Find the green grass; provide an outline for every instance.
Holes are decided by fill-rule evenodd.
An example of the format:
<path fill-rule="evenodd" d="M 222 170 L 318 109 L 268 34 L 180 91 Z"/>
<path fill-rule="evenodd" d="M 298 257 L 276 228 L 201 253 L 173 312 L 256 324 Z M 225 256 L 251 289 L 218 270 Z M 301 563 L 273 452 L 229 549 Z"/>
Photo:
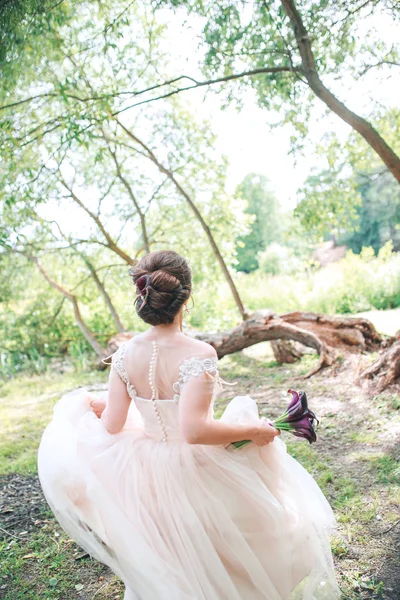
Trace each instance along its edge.
<path fill-rule="evenodd" d="M 93 591 L 100 586 L 99 579 L 105 571 L 105 567 L 88 557 L 79 558 L 84 554 L 80 548 L 61 531 L 52 518 L 38 531 L 32 532 L 29 536 L 11 539 L 0 542 L 0 590 L 2 585 L 7 585 L 8 592 L 1 596 L 2 600 L 54 600 L 78 598 L 80 590 Z M 114 577 L 106 585 L 114 592 L 112 598 L 120 590 L 122 585 Z"/>
<path fill-rule="evenodd" d="M 375 445 L 379 443 L 377 439 L 376 438 L 376 434 L 372 432 L 364 431 L 354 431 L 349 434 L 349 437 L 352 441 L 357 442 L 363 444 L 371 445 Z"/>
<path fill-rule="evenodd" d="M 11 473 L 31 474 L 36 472 L 36 454 L 40 439 L 46 424 L 50 421 L 54 405 L 63 394 L 79 387 L 92 384 L 106 379 L 107 372 L 92 371 L 88 372 L 61 374 L 63 375 L 49 372 L 45 375 L 28 377 L 24 376 L 11 380 L 0 387 L 0 421 L 1 425 L 0 448 L 0 475 Z"/>
<path fill-rule="evenodd" d="M 322 411 L 326 397 L 341 401 L 339 413 L 325 411 L 321 419 L 319 443 L 310 445 L 285 433 L 281 436 L 291 454 L 312 474 L 333 507 L 339 526 L 339 532 L 332 537 L 332 552 L 339 567 L 340 583 L 344 600 L 359 600 L 361 592 L 369 594 L 368 598 L 383 598 L 383 583 L 373 577 L 371 561 L 376 549 L 369 532 L 376 529 L 377 516 L 384 513 L 385 527 L 397 521 L 396 507 L 400 502 L 399 469 L 396 461 L 382 444 L 379 436 L 385 426 L 397 425 L 399 396 L 390 392 L 371 397 L 363 409 L 363 418 L 350 408 L 355 391 L 348 389 L 349 383 L 336 378 L 333 386 L 325 371 L 309 380 L 300 379 L 319 359 L 314 355 L 307 355 L 300 363 L 277 366 L 265 344 L 225 358 L 221 362 L 221 375 L 229 382 L 237 381 L 238 385 L 227 390 L 216 402 L 216 417 L 220 416 L 230 398 L 235 395 L 258 393 L 261 412 L 269 412 L 269 399 L 274 402 L 275 412 L 285 401 L 279 397 L 289 386 L 306 389 L 310 400 L 319 395 Z M 103 582 L 99 580 L 102 567 L 88 559 L 76 560 L 77 546 L 66 537 L 49 514 L 44 512 L 45 526 L 20 539 L 11 537 L 0 543 L 0 569 L 5 585 L 13 578 L 12 591 L 6 593 L 3 600 L 51 600 L 69 598 L 79 600 L 81 587 L 90 598 L 96 594 L 96 600 L 114 599 L 122 591 L 117 579 L 108 573 Z M 104 382 L 108 372 L 93 371 L 60 375 L 52 372 L 42 376 L 20 377 L 0 387 L 0 419 L 2 430 L 0 441 L 0 456 L 1 474 L 13 473 L 32 474 L 36 473 L 36 452 L 44 428 L 50 419 L 55 402 L 65 393 L 78 387 Z M 362 556 L 356 560 L 351 555 L 354 545 L 361 550 Z M 327 450 L 329 440 L 334 444 L 335 452 Z M 340 441 L 348 445 L 346 450 L 341 449 Z M 345 411 L 346 419 L 339 421 Z"/>
<path fill-rule="evenodd" d="M 376 456 L 371 459 L 371 471 L 375 476 L 377 482 L 381 484 L 388 485 L 395 484 L 400 486 L 400 466 L 397 460 L 393 457 L 388 455 L 383 454 L 380 456 Z"/>

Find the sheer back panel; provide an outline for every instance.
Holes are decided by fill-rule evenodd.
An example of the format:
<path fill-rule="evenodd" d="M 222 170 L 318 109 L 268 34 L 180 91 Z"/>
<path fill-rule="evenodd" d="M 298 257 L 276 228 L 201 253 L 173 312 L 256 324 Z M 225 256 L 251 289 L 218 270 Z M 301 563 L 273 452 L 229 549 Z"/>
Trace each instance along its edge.
<path fill-rule="evenodd" d="M 209 350 L 204 344 L 180 334 L 177 340 L 159 338 L 149 339 L 144 339 L 138 336 L 126 344 L 124 355 L 124 363 L 128 379 L 135 389 L 138 397 L 150 399 L 154 391 L 158 399 L 173 399 L 176 394 L 176 385 L 180 379 L 180 370 L 185 361 L 192 358 L 199 358 L 204 359 Z"/>

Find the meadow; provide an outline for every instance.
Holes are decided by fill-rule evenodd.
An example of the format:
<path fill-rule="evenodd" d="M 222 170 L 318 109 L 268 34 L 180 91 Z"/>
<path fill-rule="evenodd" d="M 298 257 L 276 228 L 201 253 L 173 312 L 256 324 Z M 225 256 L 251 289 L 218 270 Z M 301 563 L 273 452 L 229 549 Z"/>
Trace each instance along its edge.
<path fill-rule="evenodd" d="M 334 509 L 338 524 L 331 540 L 336 569 L 344 600 L 378 599 L 395 600 L 400 585 L 398 565 L 400 489 L 399 448 L 396 440 L 400 430 L 400 385 L 375 396 L 357 386 L 355 380 L 356 361 L 371 360 L 371 356 L 346 358 L 306 381 L 301 378 L 317 359 L 312 353 L 294 365 L 279 365 L 274 361 L 268 344 L 264 343 L 242 352 L 221 359 L 221 375 L 229 381 L 236 381 L 235 394 L 249 394 L 258 401 L 260 413 L 273 418 L 280 413 L 287 400 L 285 393 L 288 387 L 305 389 L 321 421 L 317 444 L 310 446 L 307 442 L 283 435 L 288 451 L 308 469 L 321 487 Z M 63 393 L 81 386 L 95 391 L 106 387 L 107 373 L 92 371 L 62 373 L 48 371 L 45 375 L 20 376 L 1 386 L 0 418 L 2 425 L 0 448 L 1 480 L 0 505 L 1 563 L 0 594 L 4 600 L 115 600 L 123 598 L 122 586 L 116 577 L 83 552 L 58 526 L 44 501 L 37 478 L 36 453 L 42 432 L 51 415 L 54 404 Z M 220 416 L 229 397 L 220 397 L 216 406 L 216 416 Z"/>

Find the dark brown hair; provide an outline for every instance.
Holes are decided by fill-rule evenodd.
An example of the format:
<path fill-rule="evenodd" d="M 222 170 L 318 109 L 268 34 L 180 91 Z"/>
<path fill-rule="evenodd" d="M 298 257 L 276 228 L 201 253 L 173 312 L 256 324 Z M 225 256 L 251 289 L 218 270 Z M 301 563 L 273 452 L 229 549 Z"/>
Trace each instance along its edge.
<path fill-rule="evenodd" d="M 130 269 L 129 273 L 132 277 L 138 295 L 135 301 L 136 313 L 147 323 L 152 325 L 171 324 L 185 301 L 190 297 L 192 286 L 191 271 L 187 260 L 174 251 L 163 250 L 149 253 Z"/>

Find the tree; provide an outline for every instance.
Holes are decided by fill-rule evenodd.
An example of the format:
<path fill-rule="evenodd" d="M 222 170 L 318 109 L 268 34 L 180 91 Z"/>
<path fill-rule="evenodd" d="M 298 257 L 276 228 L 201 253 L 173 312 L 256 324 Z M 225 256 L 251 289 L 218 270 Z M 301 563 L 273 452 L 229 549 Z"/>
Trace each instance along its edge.
<path fill-rule="evenodd" d="M 382 166 L 374 153 L 366 143 L 352 133 L 343 144 L 333 132 L 324 138 L 316 150 L 321 162 L 325 163 L 321 170 L 314 169 L 298 193 L 298 203 L 295 211 L 305 229 L 317 238 L 332 233 L 343 243 L 348 244 L 354 251 L 359 252 L 363 246 L 373 246 L 376 252 L 391 238 L 396 249 L 398 244 L 399 208 L 400 191 L 396 181 L 389 171 Z M 400 148 L 400 113 L 396 108 L 388 111 L 381 111 L 376 120 L 395 149 Z"/>
<path fill-rule="evenodd" d="M 50 49 L 48 34 L 55 27 L 59 28 L 71 18 L 73 12 L 64 0 L 3 0 L 0 4 L 0 78 L 2 89 L 11 92 L 15 89 L 16 83 L 21 75 L 20 65 L 23 57 L 31 53 L 38 40 L 42 40 L 42 50 L 44 54 Z M 40 57 L 36 56 L 37 62 Z"/>
<path fill-rule="evenodd" d="M 29 55 L 26 60 L 31 79 L 28 86 L 38 79 L 43 91 L 39 90 L 28 99 L 8 103 L 4 108 L 7 113 L 4 130 L 3 158 L 8 168 L 8 180 L 15 179 L 15 172 L 20 170 L 21 156 L 29 152 L 32 145 L 40 147 L 47 157 L 47 162 L 56 162 L 59 180 L 70 196 L 96 224 L 104 243 L 129 263 L 133 260 L 130 254 L 122 250 L 99 217 L 74 191 L 63 170 L 70 169 L 82 146 L 95 146 L 94 140 L 102 140 L 102 145 L 97 145 L 97 170 L 104 156 L 104 145 L 111 158 L 118 182 L 113 187 L 120 190 L 134 208 L 135 218 L 139 221 L 142 239 L 139 247 L 149 252 L 152 241 L 147 228 L 145 215 L 146 207 L 137 181 L 132 185 L 131 177 L 124 169 L 123 162 L 145 166 L 137 172 L 151 173 L 152 185 L 159 195 L 171 194 L 186 203 L 198 222 L 229 285 L 240 313 L 244 317 L 246 312 L 218 241 L 218 224 L 224 228 L 230 205 L 221 184 L 226 165 L 212 150 L 212 134 L 207 132 L 208 123 L 197 127 L 175 100 L 160 108 L 139 111 L 134 119 L 120 118 L 120 114 L 126 110 L 126 100 L 135 93 L 128 91 L 132 77 L 145 84 L 154 83 L 154 75 L 165 61 L 158 46 L 162 28 L 148 19 L 145 6 L 126 5 L 122 11 L 116 13 L 113 2 L 80 5 L 81 18 L 67 23 L 56 32 L 56 41 L 45 63 L 38 62 L 36 56 Z M 47 167 L 47 163 L 38 166 L 38 160 L 30 155 L 29 168 L 35 180 Z M 138 35 L 131 37 L 131 22 L 134 18 Z M 239 232 L 240 227 L 228 216 L 229 224 Z M 219 201 L 219 206 L 210 202 L 214 195 Z M 32 37 L 32 44 L 39 46 L 39 40 Z M 197 190 L 201 190 L 202 200 L 196 198 Z M 20 76 L 22 83 L 26 82 L 26 74 Z M 141 186 L 148 185 L 142 176 Z M 19 158 L 14 164 L 13 157 L 17 154 Z M 97 19 L 91 18 L 97 9 Z M 103 50 L 102 55 L 98 51 L 99 44 Z M 82 46 L 77 53 L 75 45 Z M 161 185 L 167 179 L 169 186 Z M 22 87 L 15 94 L 21 95 Z"/>
<path fill-rule="evenodd" d="M 126 99 L 125 107 L 117 109 L 115 114 L 161 98 L 167 98 L 184 90 L 237 80 L 254 87 L 260 104 L 281 112 L 284 122 L 291 123 L 299 135 L 293 138 L 294 146 L 300 146 L 305 137 L 315 97 L 360 135 L 380 158 L 398 182 L 400 179 L 400 159 L 393 148 L 370 121 L 351 110 L 339 98 L 340 92 L 332 91 L 345 76 L 352 75 L 356 85 L 371 69 L 397 69 L 400 63 L 398 47 L 388 44 L 382 38 L 377 44 L 372 33 L 375 15 L 396 20 L 400 19 L 400 10 L 395 0 L 384 0 L 378 3 L 374 0 L 341 0 L 337 3 L 330 3 L 323 0 L 309 4 L 306 0 L 302 0 L 296 5 L 293 0 L 268 0 L 256 1 L 245 11 L 230 2 L 223 3 L 171 0 L 163 0 L 158 7 L 169 4 L 174 7 L 183 6 L 190 11 L 205 17 L 204 40 L 207 51 L 203 67 L 210 78 L 202 82 L 180 72 L 171 77 L 165 72 L 159 82 L 140 85 L 144 81 L 137 81 L 135 89 L 127 92 L 119 87 L 118 82 L 102 99 Z M 105 27 L 106 34 L 125 22 L 131 6 L 130 2 L 117 13 L 114 11 Z M 62 4 L 63 12 L 56 22 L 60 26 L 73 18 L 69 4 L 66 0 Z M 19 101 L 24 103 L 51 96 L 55 92 L 47 91 L 23 98 Z M 69 83 L 62 88 L 66 97 L 73 97 Z M 360 36 L 360 24 L 370 28 Z M 79 100 L 91 103 L 93 95 Z M 53 120 L 50 126 L 59 127 L 60 123 Z M 153 55 L 147 66 L 155 64 Z M 90 39 L 90 20 L 87 39 Z M 103 13 L 108 9 L 102 6 Z M 372 39 L 370 44 L 364 40 Z"/>
<path fill-rule="evenodd" d="M 380 158 L 399 183 L 400 181 L 400 158 L 372 122 L 351 110 L 340 97 L 339 82 L 350 74 L 355 85 L 372 69 L 397 69 L 400 65 L 399 48 L 386 43 L 382 38 L 376 44 L 373 33 L 375 16 L 384 16 L 397 22 L 400 18 L 399 4 L 394 0 L 385 0 L 381 2 L 374 0 L 343 0 L 333 3 L 321 0 L 312 3 L 302 0 L 296 3 L 292 0 L 259 0 L 247 5 L 245 10 L 238 4 L 230 2 L 198 2 L 194 0 L 165 0 L 161 5 L 182 6 L 206 19 L 203 31 L 206 54 L 204 64 L 207 80 L 201 82 L 191 77 L 177 76 L 170 82 L 160 84 L 157 89 L 158 98 L 196 87 L 237 80 L 255 89 L 260 105 L 275 110 L 283 116 L 282 122 L 293 125 L 298 135 L 293 137 L 294 147 L 300 147 L 307 134 L 307 125 L 313 113 L 312 109 L 316 98 L 360 135 Z M 362 38 L 359 33 L 360 24 L 364 25 Z M 190 84 L 179 87 L 185 80 Z M 159 90 L 166 85 L 166 92 Z M 229 97 L 236 93 L 231 91 Z"/>
<path fill-rule="evenodd" d="M 363 247 L 372 247 L 376 254 L 390 240 L 395 251 L 400 251 L 400 190 L 390 173 L 375 172 L 366 177 L 361 175 L 356 176 L 358 190 L 361 196 L 361 202 L 356 208 L 356 219 L 353 231 L 343 233 L 340 237 L 340 242 L 346 245 L 356 253 L 360 252 Z"/>
<path fill-rule="evenodd" d="M 100 2 L 62 3 L 65 13 L 62 25 L 49 24 L 51 34 L 42 41 L 38 36 L 31 36 L 32 52 L 26 54 L 14 74 L 19 84 L 12 89 L 2 86 L 0 92 L 4 99 L 0 169 L 3 175 L 1 197 L 9 221 L 2 238 L 3 252 L 17 252 L 33 263 L 51 287 L 67 300 L 72 307 L 79 327 L 99 356 L 104 350 L 95 347 L 87 314 L 80 308 L 85 299 L 79 273 L 74 270 L 63 271 L 60 282 L 58 260 L 78 262 L 93 286 L 99 291 L 98 282 L 82 256 L 87 256 L 96 273 L 109 267 L 111 256 L 120 266 L 130 264 L 146 250 L 162 247 L 165 243 L 193 259 L 197 278 L 203 277 L 209 289 L 216 289 L 221 276 L 225 278 L 243 320 L 236 331 L 215 334 L 226 352 L 240 350 L 240 337 L 249 345 L 265 339 L 293 339 L 312 346 L 320 353 L 319 368 L 333 361 L 335 346 L 357 350 L 375 348 L 379 337 L 366 322 L 330 319 L 321 315 L 295 313 L 279 316 L 265 312 L 248 317 L 229 266 L 234 260 L 236 239 L 246 231 L 239 199 L 231 199 L 225 190 L 226 161 L 217 155 L 209 125 L 190 115 L 173 92 L 160 103 L 138 105 L 138 90 L 158 90 L 160 73 L 167 75 L 171 68 L 159 42 L 163 30 L 144 4 L 129 2 L 122 7 L 109 0 Z M 56 230 L 65 211 L 72 215 L 73 227 L 67 227 L 67 245 Z M 267 69 L 293 75 L 293 67 Z M 103 292 L 102 297 L 112 319 L 110 307 Z M 42 54 L 42 43 L 46 50 L 46 61 Z"/>
<path fill-rule="evenodd" d="M 83 335 L 99 357 L 104 354 L 103 309 L 108 311 L 107 323 L 112 322 L 118 331 L 130 322 L 120 317 L 120 308 L 109 293 L 112 267 L 127 275 L 122 266 L 134 263 L 141 254 L 167 245 L 183 252 L 197 264 L 196 278 L 212 276 L 216 283 L 221 277 L 214 269 L 216 252 L 222 268 L 233 282 L 225 263 L 232 261 L 235 237 L 242 232 L 239 201 L 232 201 L 225 191 L 226 162 L 213 151 L 214 139 L 208 123 L 196 121 L 175 98 L 154 109 L 141 111 L 135 118 L 117 120 L 112 104 L 124 99 L 124 93 L 114 96 L 115 83 L 127 90 L 133 76 L 151 81 L 149 62 L 152 51 L 158 67 L 163 63 L 157 49 L 159 31 L 154 27 L 151 35 L 139 18 L 136 26 L 142 37 L 125 35 L 125 43 L 119 42 L 124 32 L 131 33 L 131 22 L 113 11 L 110 1 L 108 9 L 103 2 L 95 20 L 89 20 L 91 4 L 79 4 L 80 18 L 53 30 L 53 43 L 44 63 L 40 50 L 40 40 L 34 36 L 29 39 L 35 51 L 21 58 L 18 86 L 12 91 L 14 101 L 4 112 L 0 166 L 1 258 L 3 264 L 11 265 L 13 257 L 36 268 L 35 277 L 43 277 L 48 296 L 59 295 L 61 309 L 53 309 L 57 319 L 72 313 Z M 42 86 L 44 96 L 25 103 L 17 98 L 32 87 Z M 104 302 L 100 319 L 86 310 L 87 304 L 93 305 L 98 294 Z M 5 98 L 11 97 L 10 86 L 4 85 L 1 90 Z M 138 9 L 131 7 L 132 15 L 146 18 Z M 145 38 L 149 45 L 147 53 L 143 53 Z M 233 235 L 232 241 L 224 234 L 228 229 Z M 15 302 L 11 288 L 7 297 Z M 98 55 L 99 40 L 104 52 Z M 121 283 L 113 281 L 114 291 Z M 121 49 L 116 58 L 117 42 Z"/>
<path fill-rule="evenodd" d="M 277 200 L 269 188 L 269 182 L 265 176 L 253 174 L 248 174 L 236 190 L 235 195 L 247 201 L 246 213 L 252 215 L 253 219 L 249 233 L 245 236 L 239 237 L 237 241 L 237 265 L 234 267 L 239 271 L 250 272 L 258 268 L 258 264 L 257 253 L 265 249 L 268 244 L 279 239 L 281 232 L 281 217 Z"/>

